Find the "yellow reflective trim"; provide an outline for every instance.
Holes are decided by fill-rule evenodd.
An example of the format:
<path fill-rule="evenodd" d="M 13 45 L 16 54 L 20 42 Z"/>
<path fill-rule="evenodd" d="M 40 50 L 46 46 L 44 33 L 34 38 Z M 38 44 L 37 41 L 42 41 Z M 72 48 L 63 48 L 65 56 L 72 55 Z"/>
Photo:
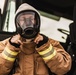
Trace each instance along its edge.
<path fill-rule="evenodd" d="M 54 50 L 53 54 L 52 54 L 48 56 L 43 58 L 44 60 L 48 60 L 52 58 L 56 55 L 56 50 Z"/>
<path fill-rule="evenodd" d="M 3 57 L 7 60 L 11 61 L 15 61 L 15 58 L 11 58 L 7 56 L 3 53 L 2 52 Z"/>
<path fill-rule="evenodd" d="M 52 50 L 52 46 L 50 45 L 51 46 L 47 49 L 41 52 L 38 53 L 41 55 L 43 55 L 47 53 Z"/>
<path fill-rule="evenodd" d="M 19 52 L 12 51 L 6 47 L 5 49 L 9 54 L 14 55 L 16 56 L 18 53 Z"/>

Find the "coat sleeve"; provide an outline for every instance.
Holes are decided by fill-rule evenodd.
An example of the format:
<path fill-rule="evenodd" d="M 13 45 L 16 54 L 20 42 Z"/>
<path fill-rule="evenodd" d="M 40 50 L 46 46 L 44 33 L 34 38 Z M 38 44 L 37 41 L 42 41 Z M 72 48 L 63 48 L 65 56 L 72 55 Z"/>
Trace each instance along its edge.
<path fill-rule="evenodd" d="M 68 54 L 60 44 L 58 41 L 52 39 L 48 39 L 50 40 L 45 44 L 41 46 L 38 48 L 36 48 L 37 52 L 40 54 L 44 61 L 47 65 L 50 70 L 54 73 L 58 75 L 62 75 L 68 72 L 71 68 L 71 61 L 72 63 L 70 55 Z"/>
<path fill-rule="evenodd" d="M 8 50 L 7 47 L 7 43 L 8 39 L 5 40 L 1 41 L 0 42 L 0 75 L 8 75 L 8 74 L 10 71 L 12 69 L 15 58 L 10 57 L 10 54 L 12 57 L 12 52 L 8 46 Z"/>

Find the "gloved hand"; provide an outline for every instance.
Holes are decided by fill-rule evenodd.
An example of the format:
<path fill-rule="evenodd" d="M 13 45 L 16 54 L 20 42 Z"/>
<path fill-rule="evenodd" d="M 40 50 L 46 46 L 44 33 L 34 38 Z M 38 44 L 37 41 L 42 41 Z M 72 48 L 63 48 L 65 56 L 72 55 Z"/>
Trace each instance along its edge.
<path fill-rule="evenodd" d="M 3 58 L 9 61 L 10 61 L 14 62 L 16 58 L 16 57 L 21 50 L 20 47 L 21 43 L 22 43 L 20 39 L 21 38 L 19 34 L 16 35 L 8 39 L 9 41 L 8 40 L 7 44 L 2 53 L 1 53 Z"/>
<path fill-rule="evenodd" d="M 19 48 L 22 43 L 21 41 L 21 37 L 18 33 L 17 35 L 15 35 L 9 39 L 9 43 L 8 46 L 11 47 L 12 46 L 16 48 Z"/>
<path fill-rule="evenodd" d="M 37 48 L 38 48 L 44 44 L 48 42 L 48 37 L 42 34 L 37 34 L 39 35 L 35 38 L 34 42 L 37 44 Z"/>

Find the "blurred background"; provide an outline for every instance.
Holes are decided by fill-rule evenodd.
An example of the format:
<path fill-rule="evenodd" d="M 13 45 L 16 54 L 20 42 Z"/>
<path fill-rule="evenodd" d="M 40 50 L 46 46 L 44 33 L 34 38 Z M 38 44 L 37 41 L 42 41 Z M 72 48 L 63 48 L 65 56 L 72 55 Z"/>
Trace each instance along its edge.
<path fill-rule="evenodd" d="M 73 13 L 74 5 L 75 1 L 73 0 L 65 0 L 67 1 L 61 0 L 31 0 L 33 1 L 29 0 L 4 0 L 0 1 L 0 9 L 1 7 L 0 12 L 0 31 L 13 32 L 15 31 L 14 22 L 14 18 L 15 12 L 19 6 L 21 4 L 25 2 L 28 3 L 36 8 L 41 14 L 41 21 L 42 19 L 41 24 L 41 33 L 43 33 L 52 38 L 61 42 L 65 43 L 67 38 L 67 34 L 69 34 L 69 24 L 73 22 Z M 65 34 L 66 33 L 61 33 L 59 30 L 59 29 L 62 30 L 62 29 L 66 31 L 63 31 L 67 33 Z"/>

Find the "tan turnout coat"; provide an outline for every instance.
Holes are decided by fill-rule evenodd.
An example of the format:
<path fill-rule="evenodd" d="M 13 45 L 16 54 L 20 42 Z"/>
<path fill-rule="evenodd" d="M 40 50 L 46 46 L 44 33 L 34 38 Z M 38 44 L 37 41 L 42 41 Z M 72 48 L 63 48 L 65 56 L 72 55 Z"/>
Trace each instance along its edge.
<path fill-rule="evenodd" d="M 71 66 L 71 57 L 69 55 L 63 48 L 59 43 L 60 42 L 55 41 L 51 39 L 50 38 L 49 42 L 48 42 L 36 50 L 35 48 L 35 44 L 33 42 L 26 44 L 27 43 L 23 44 L 27 46 L 23 48 L 25 49 L 24 52 L 20 52 L 17 57 L 18 61 L 16 68 L 15 74 L 12 75 L 49 75 L 47 67 L 51 69 L 49 70 L 58 75 L 62 75 L 70 70 Z M 51 43 L 54 48 L 57 52 L 55 56 L 51 59 L 47 61 L 44 61 L 40 55 L 39 56 L 38 51 L 43 50 L 47 47 L 48 47 L 50 43 Z M 8 75 L 8 74 L 10 71 L 13 65 L 13 62 L 7 60 L 2 57 L 0 53 L 0 74 L 1 75 Z M 7 45 L 8 39 L 5 40 L 0 42 L 0 52 L 1 54 L 3 50 L 4 50 Z M 8 46 L 12 48 L 14 47 L 10 46 Z"/>

